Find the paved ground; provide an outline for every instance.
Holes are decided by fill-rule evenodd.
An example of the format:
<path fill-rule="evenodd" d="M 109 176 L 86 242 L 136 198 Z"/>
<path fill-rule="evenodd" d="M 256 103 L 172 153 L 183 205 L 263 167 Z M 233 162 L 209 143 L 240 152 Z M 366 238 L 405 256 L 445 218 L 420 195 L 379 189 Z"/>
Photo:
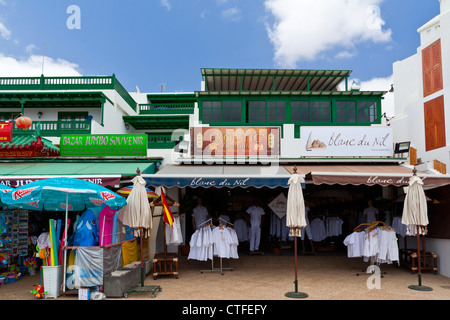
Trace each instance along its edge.
<path fill-rule="evenodd" d="M 211 261 L 205 262 L 187 260 L 185 256 L 180 256 L 178 280 L 170 276 L 160 277 L 155 280 L 149 274 L 145 281 L 145 285 L 159 285 L 163 289 L 154 297 L 149 293 L 131 293 L 125 298 L 106 300 L 188 300 L 192 301 L 211 300 L 293 300 L 284 294 L 294 290 L 294 256 L 287 251 L 278 256 L 270 254 L 262 256 L 251 256 L 241 253 L 239 259 L 223 260 L 223 267 L 232 267 L 234 271 L 224 270 L 224 276 L 219 272 L 200 272 L 211 269 Z M 345 254 L 319 253 L 314 256 L 298 255 L 298 268 L 299 290 L 308 294 L 307 300 L 450 300 L 450 278 L 430 273 L 423 273 L 423 284 L 432 288 L 429 292 L 411 290 L 407 286 L 418 284 L 417 274 L 412 274 L 408 268 L 391 265 L 380 265 L 383 277 L 379 279 L 379 289 L 369 289 L 367 285 L 368 279 L 374 279 L 374 275 L 361 272 L 368 265 L 358 258 L 347 258 Z M 3 285 L 0 289 L 0 300 L 33 300 L 31 292 L 33 285 L 39 283 L 39 275 L 25 276 L 18 282 Z M 60 296 L 57 300 L 78 300 L 77 296 Z M 219 266 L 218 260 L 215 260 L 215 267 Z M 374 280 L 370 284 L 375 285 L 378 283 Z"/>

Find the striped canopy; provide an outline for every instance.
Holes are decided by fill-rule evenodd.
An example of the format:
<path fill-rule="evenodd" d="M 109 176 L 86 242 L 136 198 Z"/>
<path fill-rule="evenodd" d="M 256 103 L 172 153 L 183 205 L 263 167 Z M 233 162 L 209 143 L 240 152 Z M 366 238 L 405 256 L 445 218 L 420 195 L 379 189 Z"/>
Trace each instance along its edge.
<path fill-rule="evenodd" d="M 115 193 L 117 193 L 123 196 L 128 196 L 133 188 L 133 186 L 128 186 L 120 189 Z M 145 188 L 147 194 L 147 198 L 157 198 L 158 196 L 155 192 L 148 188 Z"/>

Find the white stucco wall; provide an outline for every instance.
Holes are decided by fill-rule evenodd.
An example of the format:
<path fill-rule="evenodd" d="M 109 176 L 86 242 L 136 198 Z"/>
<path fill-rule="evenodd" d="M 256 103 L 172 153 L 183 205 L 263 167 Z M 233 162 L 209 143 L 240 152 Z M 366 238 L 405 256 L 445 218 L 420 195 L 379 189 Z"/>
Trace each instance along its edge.
<path fill-rule="evenodd" d="M 393 129 L 394 142 L 411 141 L 411 146 L 417 149 L 417 157 L 423 161 L 431 163 L 436 159 L 444 163 L 450 168 L 450 149 L 448 146 L 429 151 L 425 150 L 424 104 L 429 101 L 443 95 L 445 106 L 450 100 L 450 14 L 448 0 L 440 4 L 446 11 L 437 16 L 418 29 L 421 41 L 420 45 L 417 49 L 417 53 L 401 61 L 397 61 L 393 65 L 395 97 L 394 95 L 395 113 L 395 117 L 391 121 L 391 125 Z M 423 94 L 422 59 L 422 50 L 441 38 L 443 81 L 445 88 L 424 98 Z M 450 145 L 450 108 L 444 108 L 445 112 L 446 132 L 446 137 L 447 145 Z"/>
<path fill-rule="evenodd" d="M 394 142 L 411 141 L 411 146 L 417 149 L 417 157 L 422 159 L 424 163 L 421 167 L 433 168 L 433 160 L 438 160 L 447 164 L 447 171 L 450 171 L 450 110 L 447 106 L 450 102 L 450 0 L 441 0 L 441 14 L 432 19 L 417 30 L 420 35 L 420 45 L 417 49 L 417 53 L 401 61 L 397 61 L 393 65 L 395 96 L 394 94 L 395 118 L 390 121 L 393 129 Z M 447 146 L 442 148 L 429 151 L 425 151 L 424 103 L 444 94 L 444 103 L 446 130 L 446 138 Z M 422 55 L 422 50 L 439 39 L 441 39 L 443 82 L 445 89 L 423 98 Z M 445 276 L 450 277 L 450 239 L 426 238 L 426 250 L 438 254 L 438 272 Z M 417 248 L 416 238 L 408 237 L 408 248 Z M 403 238 L 400 237 L 400 247 L 403 248 Z"/>

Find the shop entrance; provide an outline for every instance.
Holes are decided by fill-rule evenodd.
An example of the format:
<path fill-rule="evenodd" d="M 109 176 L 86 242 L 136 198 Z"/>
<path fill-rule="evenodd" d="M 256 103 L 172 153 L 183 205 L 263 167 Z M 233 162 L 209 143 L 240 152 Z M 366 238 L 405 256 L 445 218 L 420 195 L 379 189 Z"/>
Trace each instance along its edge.
<path fill-rule="evenodd" d="M 328 236 L 313 233 L 311 240 L 305 231 L 305 239 L 313 241 L 299 241 L 298 247 L 299 253 L 308 253 L 333 252 L 345 255 L 347 249 L 343 243 L 344 238 L 353 232 L 354 228 L 364 221 L 362 213 L 368 204 L 368 200 L 372 200 L 374 205 L 379 210 L 378 219 L 384 221 L 393 215 L 391 202 L 383 199 L 383 187 L 379 186 L 329 185 L 321 185 L 307 184 L 303 190 L 305 205 L 309 208 L 308 219 L 310 224 L 320 225 L 320 221 L 325 222 L 329 219 L 338 219 L 342 221 L 338 232 Z M 281 248 L 283 254 L 293 254 L 293 246 L 294 238 L 288 236 L 289 230 L 285 224 L 285 217 L 280 219 L 269 207 L 269 203 L 282 193 L 287 199 L 288 189 L 283 187 L 271 188 L 257 188 L 253 187 L 243 188 L 194 188 L 186 187 L 180 199 L 181 211 L 186 213 L 186 245 L 195 231 L 192 221 L 192 212 L 197 204 L 197 199 L 202 198 L 202 205 L 206 207 L 214 225 L 220 224 L 219 216 L 224 214 L 228 216 L 232 222 L 239 218 L 246 218 L 246 210 L 252 205 L 255 199 L 263 209 L 265 214 L 261 224 L 261 230 L 260 249 L 266 254 L 277 252 L 276 248 Z M 249 251 L 249 243 L 246 241 L 239 244 L 239 251 L 245 254 Z M 319 232 L 317 228 L 312 232 Z"/>

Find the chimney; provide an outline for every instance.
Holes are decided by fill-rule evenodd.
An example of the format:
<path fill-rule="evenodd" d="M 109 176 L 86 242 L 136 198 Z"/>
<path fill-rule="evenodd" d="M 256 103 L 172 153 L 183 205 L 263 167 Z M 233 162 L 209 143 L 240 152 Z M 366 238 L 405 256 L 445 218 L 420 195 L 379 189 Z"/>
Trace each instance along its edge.
<path fill-rule="evenodd" d="M 439 0 L 440 4 L 440 12 L 441 14 L 445 12 L 450 10 L 450 0 Z"/>

